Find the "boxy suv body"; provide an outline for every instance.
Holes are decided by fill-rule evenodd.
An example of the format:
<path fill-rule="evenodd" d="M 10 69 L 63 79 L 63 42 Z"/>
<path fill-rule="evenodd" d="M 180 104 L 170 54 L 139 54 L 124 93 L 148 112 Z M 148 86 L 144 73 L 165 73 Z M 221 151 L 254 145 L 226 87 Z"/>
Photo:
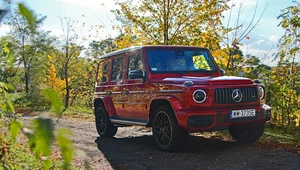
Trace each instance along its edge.
<path fill-rule="evenodd" d="M 223 72 L 216 64 L 213 58 L 208 50 L 204 48 L 181 46 L 143 46 L 139 47 L 133 47 L 113 52 L 100 57 L 97 75 L 94 105 L 94 109 L 96 128 L 100 136 L 107 137 L 111 137 L 115 135 L 118 127 L 129 125 L 139 125 L 151 127 L 156 142 L 159 148 L 164 151 L 174 151 L 179 149 L 186 143 L 189 133 L 222 130 L 228 129 L 233 138 L 241 143 L 247 143 L 254 142 L 262 136 L 265 123 L 270 120 L 271 112 L 271 108 L 264 104 L 264 86 L 249 79 L 245 78 L 227 76 L 223 76 Z"/>

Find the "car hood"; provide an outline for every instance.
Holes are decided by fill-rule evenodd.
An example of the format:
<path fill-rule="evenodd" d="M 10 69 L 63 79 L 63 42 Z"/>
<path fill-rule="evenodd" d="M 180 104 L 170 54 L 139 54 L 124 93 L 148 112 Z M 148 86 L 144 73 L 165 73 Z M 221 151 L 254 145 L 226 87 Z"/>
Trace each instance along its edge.
<path fill-rule="evenodd" d="M 211 76 L 205 77 L 198 77 L 182 76 L 184 77 L 167 78 L 156 80 L 151 80 L 151 82 L 156 83 L 178 84 L 182 84 L 187 81 L 191 81 L 196 85 L 227 85 L 246 84 L 253 84 L 253 82 L 251 79 L 239 77 L 232 76 L 228 76 L 212 77 Z"/>

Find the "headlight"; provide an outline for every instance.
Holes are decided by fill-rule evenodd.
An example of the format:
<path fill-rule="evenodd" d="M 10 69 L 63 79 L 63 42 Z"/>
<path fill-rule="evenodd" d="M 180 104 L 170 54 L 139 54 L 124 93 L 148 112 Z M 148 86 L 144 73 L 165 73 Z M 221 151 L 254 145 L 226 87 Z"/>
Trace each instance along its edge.
<path fill-rule="evenodd" d="M 263 99 L 264 97 L 264 92 L 265 94 L 264 89 L 264 88 L 260 86 L 258 87 L 259 89 L 259 95 L 260 99 Z"/>
<path fill-rule="evenodd" d="M 206 95 L 205 91 L 200 89 L 198 90 L 196 90 L 193 94 L 193 100 L 198 103 L 201 103 L 205 101 L 207 96 Z"/>

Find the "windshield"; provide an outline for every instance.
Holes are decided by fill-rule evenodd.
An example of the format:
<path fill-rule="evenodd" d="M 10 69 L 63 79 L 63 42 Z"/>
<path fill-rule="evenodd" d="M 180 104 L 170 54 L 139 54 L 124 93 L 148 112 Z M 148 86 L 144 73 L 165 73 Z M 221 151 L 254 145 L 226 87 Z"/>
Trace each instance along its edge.
<path fill-rule="evenodd" d="M 166 72 L 164 73 L 173 72 L 178 72 L 182 73 L 187 72 L 214 72 L 218 69 L 216 69 L 212 58 L 206 50 L 196 49 L 198 50 L 148 50 L 147 53 L 148 60 L 151 72 L 154 73 L 159 73 Z"/>

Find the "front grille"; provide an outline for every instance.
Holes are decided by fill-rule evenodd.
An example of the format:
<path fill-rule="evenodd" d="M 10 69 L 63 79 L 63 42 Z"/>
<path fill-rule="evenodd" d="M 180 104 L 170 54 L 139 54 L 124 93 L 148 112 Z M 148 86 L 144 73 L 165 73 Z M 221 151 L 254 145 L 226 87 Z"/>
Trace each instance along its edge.
<path fill-rule="evenodd" d="M 215 89 L 214 98 L 216 100 L 214 100 L 216 104 L 232 104 L 239 103 L 254 102 L 258 99 L 257 92 L 257 88 L 255 87 L 248 87 L 244 88 L 223 88 Z M 239 102 L 235 102 L 232 97 L 232 92 L 236 89 L 240 89 L 242 93 L 242 100 Z"/>

